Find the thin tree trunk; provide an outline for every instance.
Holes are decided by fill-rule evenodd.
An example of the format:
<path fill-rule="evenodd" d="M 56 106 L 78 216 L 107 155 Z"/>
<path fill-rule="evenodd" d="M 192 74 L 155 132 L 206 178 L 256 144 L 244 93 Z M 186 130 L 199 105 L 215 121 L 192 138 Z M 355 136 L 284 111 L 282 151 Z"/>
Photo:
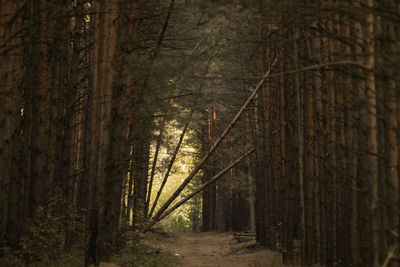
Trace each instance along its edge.
<path fill-rule="evenodd" d="M 258 84 L 255 89 L 235 116 L 231 122 L 225 129 L 221 135 L 219 139 L 217 139 L 211 148 L 207 152 L 194 169 L 183 182 L 167 201 L 160 209 L 155 215 L 153 220 L 157 220 L 161 215 L 169 206 L 172 202 L 182 191 L 192 179 L 206 161 L 212 154 L 224 138 L 230 131 L 239 119 L 244 111 L 248 106 L 257 94 L 262 85 L 268 77 L 271 71 L 272 70 L 268 70 Z M 151 222 L 148 227 L 149 228 L 155 223 Z M 271 65 L 274 66 L 276 61 Z"/>
<path fill-rule="evenodd" d="M 43 41 L 46 37 L 46 33 L 47 27 L 43 24 L 47 20 L 46 13 L 46 1 L 41 0 L 31 3 L 32 14 L 36 15 L 39 22 L 38 32 L 31 34 L 36 35 L 34 39 L 38 44 L 31 46 L 32 60 L 32 65 L 29 70 L 32 80 L 32 100 L 33 104 L 31 117 L 32 121 L 32 163 L 30 175 L 31 182 L 30 191 L 30 215 L 33 215 L 36 208 L 40 205 L 44 203 L 48 191 L 47 190 L 49 176 L 48 167 L 48 136 L 47 132 L 50 126 L 49 113 L 49 82 L 50 80 L 49 65 L 40 63 L 44 61 L 48 63 L 47 50 L 47 46 Z"/>
<path fill-rule="evenodd" d="M 132 160 L 133 188 L 133 228 L 135 232 L 140 231 L 145 223 L 146 216 L 145 212 L 147 187 L 149 162 L 150 137 L 150 128 L 149 121 L 146 121 L 146 118 L 139 117 L 135 119 L 134 127 L 131 130 L 133 135 L 132 142 L 133 149 Z"/>
<path fill-rule="evenodd" d="M 158 191 L 150 212 L 148 216 L 150 219 L 157 205 L 157 203 L 164 187 L 168 179 L 169 175 L 181 146 L 189 125 L 192 119 L 193 113 L 195 111 L 191 110 L 189 114 L 181 134 L 177 144 L 174 152 L 172 156 L 166 172 L 163 179 L 162 183 Z"/>
<path fill-rule="evenodd" d="M 304 193 L 305 197 L 306 243 L 306 263 L 309 265 L 314 263 L 314 255 L 316 255 L 314 234 L 315 230 L 313 229 L 314 225 L 314 185 L 315 181 L 314 166 L 314 117 L 314 98 L 313 100 L 314 92 L 313 87 L 316 86 L 314 77 L 311 73 L 307 73 L 305 76 L 304 105 L 304 171 Z M 311 36 L 307 36 L 311 40 L 305 40 L 308 52 L 308 57 L 313 58 L 313 53 L 312 49 L 317 45 L 318 40 L 314 40 Z"/>
<path fill-rule="evenodd" d="M 358 193 L 359 188 L 363 188 L 364 183 L 358 178 L 364 176 L 364 171 L 363 166 L 365 163 L 363 155 L 359 154 L 355 161 L 354 171 L 355 175 L 352 184 L 352 208 L 351 223 L 352 255 L 352 262 L 357 265 L 363 262 L 365 257 L 362 257 L 362 251 L 365 251 L 365 238 L 360 235 L 363 230 L 361 223 L 363 223 L 362 218 L 363 207 L 360 194 Z M 355 151 L 359 151 L 359 153 L 364 153 L 364 139 L 365 117 L 365 108 L 363 104 L 365 100 L 365 81 L 359 78 L 353 83 L 355 91 L 355 103 L 356 107 L 355 114 L 355 118 L 358 118 L 358 126 L 353 139 Z M 362 56 L 363 50 L 362 21 L 361 19 L 354 21 L 353 29 L 355 42 L 354 52 L 356 53 L 355 61 L 364 64 Z M 356 72 L 362 78 L 363 71 L 361 69 Z M 354 6 L 358 9 L 358 4 Z"/>
<path fill-rule="evenodd" d="M 101 3 L 94 2 L 92 6 L 91 25 L 91 29 L 93 32 L 93 46 L 90 54 L 91 68 L 89 80 L 88 97 L 88 104 L 86 118 L 87 121 L 86 126 L 87 149 L 85 162 L 88 176 L 88 210 L 86 218 L 86 227 L 85 236 L 86 240 L 85 259 L 85 265 L 86 267 L 96 263 L 97 248 L 98 218 L 98 209 L 96 199 L 96 193 L 97 189 L 96 185 L 97 175 L 97 163 L 99 136 L 100 106 L 99 104 L 100 92 L 98 84 L 98 62 L 101 60 L 99 52 L 101 44 L 96 40 L 100 40 L 103 38 L 102 34 L 103 32 L 100 14 L 102 10 L 100 4 Z M 97 61 L 97 65 L 93 63 Z"/>
<path fill-rule="evenodd" d="M 83 175 L 77 173 L 80 161 L 80 151 L 83 145 L 82 135 L 80 133 L 83 122 L 82 121 L 82 89 L 80 88 L 82 85 L 79 80 L 82 75 L 80 75 L 81 70 L 80 63 L 82 58 L 81 54 L 82 44 L 81 40 L 82 38 L 82 32 L 84 28 L 84 4 L 82 0 L 76 2 L 75 10 L 76 15 L 73 27 L 72 40 L 73 38 L 70 73 L 70 86 L 69 90 L 72 92 L 67 93 L 67 114 L 68 128 L 65 134 L 65 152 L 67 156 L 67 160 L 68 166 L 63 166 L 64 172 L 70 177 L 72 177 L 70 187 L 73 206 L 77 208 L 82 176 Z"/>
<path fill-rule="evenodd" d="M 0 55 L 0 162 L 0 237 L 9 247 L 15 247 L 18 245 L 20 232 L 19 230 L 25 214 L 21 213 L 21 205 L 20 207 L 22 181 L 20 169 L 22 161 L 20 154 L 21 134 L 21 109 L 22 97 L 19 84 L 23 77 L 22 59 L 23 51 L 19 46 L 22 42 L 22 36 L 15 34 L 21 30 L 23 23 L 22 17 L 17 17 L 13 22 L 11 15 L 15 14 L 22 6 L 25 3 L 12 3 L 9 1 L 0 1 L 1 10 L 0 11 L 0 52 L 3 47 L 15 47 L 13 50 Z"/>
<path fill-rule="evenodd" d="M 377 90 L 375 84 L 375 76 L 373 71 L 375 67 L 375 63 L 374 32 L 374 15 L 371 10 L 367 10 L 368 13 L 365 16 L 366 20 L 363 29 L 363 36 L 366 55 L 365 64 L 368 69 L 366 72 L 366 100 L 367 122 L 367 127 L 368 131 L 367 136 L 368 143 L 367 144 L 367 170 L 368 168 L 367 176 L 368 182 L 369 180 L 371 198 L 370 203 L 370 212 L 372 228 L 372 245 L 371 249 L 372 253 L 373 267 L 379 267 L 379 225 L 378 180 L 378 160 L 377 155 L 378 151 L 377 122 Z M 364 0 L 363 2 L 367 7 L 372 9 L 374 6 L 373 0 Z"/>
<path fill-rule="evenodd" d="M 159 133 L 156 146 L 153 160 L 152 165 L 150 177 L 149 181 L 148 192 L 146 202 L 146 216 L 148 217 L 152 216 L 148 213 L 152 190 L 154 177 L 157 164 L 158 156 L 162 141 L 163 133 L 164 132 L 165 118 L 163 118 L 161 122 Z"/>
<path fill-rule="evenodd" d="M 389 70 L 389 90 L 388 97 L 389 101 L 388 106 L 389 137 L 388 135 L 389 153 L 389 166 L 390 192 L 391 214 L 391 219 L 390 226 L 393 231 L 398 231 L 400 213 L 398 204 L 399 202 L 399 167 L 398 163 L 399 161 L 398 132 L 399 128 L 398 121 L 398 117 L 399 108 L 398 97 L 396 77 L 394 71 Z M 392 55 L 396 55 L 398 52 L 396 41 L 398 37 L 397 31 L 397 27 L 390 24 L 388 32 L 390 43 L 390 51 Z M 391 7 L 397 11 L 397 1 L 391 1 Z M 397 244 L 398 238 L 390 238 L 390 243 Z M 398 262 L 396 262 L 394 266 L 398 266 Z"/>
<path fill-rule="evenodd" d="M 234 161 L 229 165 L 215 175 L 209 180 L 201 185 L 187 196 L 178 202 L 173 206 L 162 214 L 156 221 L 157 222 L 163 219 L 175 210 L 192 198 L 203 190 L 208 186 L 209 186 L 215 182 L 230 170 L 237 165 L 245 158 L 252 154 L 255 150 L 256 149 L 251 149 L 243 155 Z"/>
<path fill-rule="evenodd" d="M 255 178 L 253 172 L 253 166 L 252 162 L 248 157 L 246 163 L 247 165 L 248 171 L 247 175 L 248 179 L 249 207 L 249 230 L 253 232 L 255 231 L 255 189 L 256 191 L 255 184 Z M 251 129 L 250 116 L 250 112 L 249 110 L 246 114 L 247 121 L 246 128 L 246 142 L 247 146 L 251 145 L 252 144 L 251 139 Z"/>
<path fill-rule="evenodd" d="M 322 142 L 321 143 L 320 121 L 321 123 L 320 117 L 322 114 L 321 89 L 322 85 L 321 76 L 321 72 L 318 70 L 312 74 L 313 93 L 314 97 L 313 103 L 314 113 L 313 118 L 315 118 L 313 124 L 313 133 L 311 137 L 313 145 L 314 170 L 315 170 L 312 192 L 313 198 L 312 200 L 313 204 L 313 226 L 314 230 L 313 247 L 314 263 L 321 263 L 321 227 L 320 198 L 321 168 L 320 159 L 320 153 Z M 310 55 L 316 63 L 320 63 L 321 53 L 321 39 L 317 37 L 312 37 L 311 44 L 312 50 Z M 313 23 L 314 27 L 317 27 L 317 22 Z"/>
<path fill-rule="evenodd" d="M 296 122 L 297 128 L 298 146 L 298 177 L 299 181 L 300 219 L 300 228 L 301 250 L 301 266 L 306 266 L 306 224 L 305 207 L 304 184 L 304 130 L 302 121 L 301 110 L 301 102 L 300 79 L 299 74 L 296 74 L 295 81 L 296 99 L 297 113 Z M 294 51 L 295 55 L 294 63 L 297 67 L 298 61 L 298 53 L 299 49 L 297 43 L 299 36 L 298 29 L 295 29 L 294 47 Z"/>

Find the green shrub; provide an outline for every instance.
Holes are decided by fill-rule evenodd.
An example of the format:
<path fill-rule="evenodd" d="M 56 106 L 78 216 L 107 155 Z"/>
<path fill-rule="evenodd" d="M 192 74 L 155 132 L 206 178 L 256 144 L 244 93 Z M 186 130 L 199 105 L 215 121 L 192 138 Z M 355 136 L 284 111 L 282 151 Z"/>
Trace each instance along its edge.
<path fill-rule="evenodd" d="M 134 247 L 126 248 L 122 250 L 111 258 L 111 262 L 115 263 L 122 267 L 171 267 L 180 266 L 175 256 L 171 254 L 158 251 L 148 247 L 141 245 L 136 244 Z"/>
<path fill-rule="evenodd" d="M 19 253 L 26 263 L 31 265 L 44 266 L 44 265 L 51 266 L 55 265 L 60 266 L 64 262 L 69 266 L 76 262 L 77 266 L 81 265 L 83 256 L 81 247 L 84 243 L 83 235 L 84 229 L 83 217 L 78 213 L 64 197 L 60 191 L 56 191 L 49 200 L 48 204 L 37 208 L 34 218 L 28 221 L 25 226 L 25 231 L 20 243 L 20 249 Z"/>

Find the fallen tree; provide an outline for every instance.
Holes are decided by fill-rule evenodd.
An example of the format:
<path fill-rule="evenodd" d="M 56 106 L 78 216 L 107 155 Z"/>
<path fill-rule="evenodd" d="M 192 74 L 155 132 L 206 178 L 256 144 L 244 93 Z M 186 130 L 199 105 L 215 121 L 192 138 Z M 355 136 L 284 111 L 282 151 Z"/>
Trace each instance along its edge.
<path fill-rule="evenodd" d="M 163 214 L 189 183 L 216 149 L 222 141 L 234 126 L 240 118 L 243 113 L 256 96 L 264 83 L 271 73 L 271 69 L 275 64 L 277 60 L 273 60 L 275 61 L 271 64 L 271 67 L 264 75 L 246 101 L 220 136 L 206 153 L 197 165 L 182 183 L 177 189 L 158 211 L 150 221 L 143 231 L 146 231 L 150 228 L 157 222 L 161 220 L 161 217 L 164 218 Z"/>
<path fill-rule="evenodd" d="M 202 184 L 201 186 L 184 198 L 177 203 L 168 210 L 163 213 L 158 219 L 152 222 L 153 224 L 161 220 L 167 216 L 186 202 L 192 198 L 203 190 L 208 186 L 214 183 L 215 182 L 231 169 L 240 163 L 243 159 L 252 154 L 255 150 L 254 148 L 253 148 L 226 167 L 214 176 L 208 181 Z"/>

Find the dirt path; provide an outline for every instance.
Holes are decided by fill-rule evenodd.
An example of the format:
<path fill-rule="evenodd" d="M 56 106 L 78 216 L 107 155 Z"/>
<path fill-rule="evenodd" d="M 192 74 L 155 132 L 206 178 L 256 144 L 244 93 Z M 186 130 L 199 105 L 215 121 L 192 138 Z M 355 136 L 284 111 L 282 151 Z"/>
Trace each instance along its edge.
<path fill-rule="evenodd" d="M 144 244 L 163 251 L 173 253 L 181 261 L 182 266 L 189 267 L 246 267 L 250 266 L 252 267 L 287 266 L 282 264 L 281 254 L 254 247 L 255 241 L 251 241 L 239 243 L 234 239 L 232 234 L 228 233 L 214 233 L 208 232 L 206 233 L 170 234 L 165 236 L 156 234 L 149 234 L 144 240 Z"/>

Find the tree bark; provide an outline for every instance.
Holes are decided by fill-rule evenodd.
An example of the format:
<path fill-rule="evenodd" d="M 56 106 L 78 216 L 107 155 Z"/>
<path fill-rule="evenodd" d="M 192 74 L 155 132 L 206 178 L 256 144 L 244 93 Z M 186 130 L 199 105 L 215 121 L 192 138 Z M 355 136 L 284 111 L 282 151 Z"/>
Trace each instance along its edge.
<path fill-rule="evenodd" d="M 0 1 L 1 10 L 0 11 L 0 116 L 0 190 L 1 194 L 0 201 L 0 238 L 6 242 L 10 246 L 15 248 L 18 244 L 20 232 L 18 230 L 23 220 L 24 215 L 21 211 L 21 190 L 22 182 L 21 173 L 22 161 L 20 156 L 21 134 L 21 113 L 22 93 L 19 84 L 23 76 L 22 61 L 23 51 L 19 45 L 23 42 L 21 34 L 17 34 L 22 28 L 23 19 L 19 16 L 13 21 L 12 16 L 22 7 L 23 3 L 13 3 L 10 1 Z"/>
<path fill-rule="evenodd" d="M 298 73 L 295 77 L 296 103 L 297 110 L 296 123 L 297 128 L 298 148 L 298 182 L 299 186 L 300 226 L 301 253 L 301 266 L 306 266 L 306 225 L 305 204 L 304 187 L 305 189 L 304 180 L 304 129 L 301 108 L 302 110 L 301 99 L 300 78 Z M 299 33 L 298 29 L 295 29 L 294 48 L 294 64 L 297 65 L 298 63 L 298 52 L 299 50 L 297 42 L 299 38 Z"/>
<path fill-rule="evenodd" d="M 366 83 L 366 100 L 367 122 L 367 142 L 367 165 L 367 177 L 370 188 L 370 211 L 372 230 L 372 245 L 371 249 L 372 253 L 373 267 L 379 267 L 379 223 L 378 218 L 379 214 L 378 191 L 378 160 L 377 155 L 378 151 L 377 122 L 377 90 L 375 84 L 375 76 L 374 71 L 375 65 L 374 30 L 374 15 L 371 11 L 367 10 L 365 16 L 365 23 L 363 27 L 363 36 L 366 55 L 364 63 L 368 69 L 365 73 Z M 361 2 L 371 9 L 374 7 L 373 0 L 365 0 Z"/>

